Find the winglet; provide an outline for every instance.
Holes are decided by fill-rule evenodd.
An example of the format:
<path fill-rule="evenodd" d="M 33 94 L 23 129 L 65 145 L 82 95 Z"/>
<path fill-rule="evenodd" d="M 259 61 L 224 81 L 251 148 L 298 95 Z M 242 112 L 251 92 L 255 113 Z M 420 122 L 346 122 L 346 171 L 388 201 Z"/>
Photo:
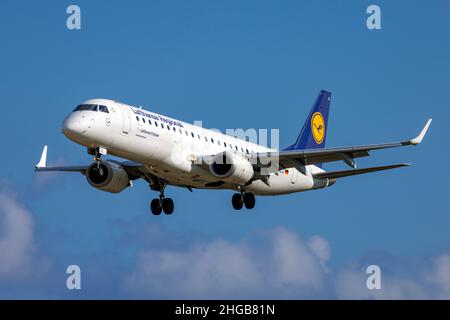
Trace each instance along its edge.
<path fill-rule="evenodd" d="M 431 117 L 427 122 L 422 130 L 419 135 L 415 138 L 409 141 L 409 143 L 413 145 L 417 145 L 421 143 L 423 139 L 426 134 L 429 127 L 432 121 Z"/>
<path fill-rule="evenodd" d="M 35 168 L 37 169 L 41 168 L 45 168 L 46 167 L 47 159 L 47 152 L 48 148 L 47 145 L 45 145 L 43 150 L 40 161 L 36 166 Z"/>

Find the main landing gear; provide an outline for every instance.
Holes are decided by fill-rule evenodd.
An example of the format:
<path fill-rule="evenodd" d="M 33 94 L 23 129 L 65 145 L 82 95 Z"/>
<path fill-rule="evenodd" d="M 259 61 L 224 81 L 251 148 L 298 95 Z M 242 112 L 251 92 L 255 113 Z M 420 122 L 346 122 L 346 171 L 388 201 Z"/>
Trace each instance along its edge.
<path fill-rule="evenodd" d="M 160 199 L 153 199 L 151 202 L 151 210 L 153 215 L 160 215 L 163 210 L 166 215 L 170 215 L 173 213 L 174 209 L 174 203 L 172 199 L 170 198 L 161 198 L 160 196 Z"/>
<path fill-rule="evenodd" d="M 237 210 L 241 210 L 245 204 L 246 209 L 253 209 L 255 206 L 256 200 L 254 194 L 252 193 L 240 192 L 242 193 L 235 193 L 232 198 L 232 204 L 234 209 Z"/>
<path fill-rule="evenodd" d="M 164 194 L 164 191 L 167 184 L 164 182 L 160 181 L 158 181 L 160 194 L 159 199 L 152 199 L 150 207 L 151 207 L 151 211 L 153 215 L 159 215 L 163 212 L 167 215 L 171 215 L 174 211 L 174 203 L 172 199 L 170 198 L 166 198 Z"/>

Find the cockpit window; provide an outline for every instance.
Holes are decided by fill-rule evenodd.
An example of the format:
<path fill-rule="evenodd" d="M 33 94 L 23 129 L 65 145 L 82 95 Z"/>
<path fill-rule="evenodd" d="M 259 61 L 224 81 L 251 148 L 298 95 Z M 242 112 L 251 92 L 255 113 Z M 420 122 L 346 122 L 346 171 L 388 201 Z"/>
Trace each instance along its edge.
<path fill-rule="evenodd" d="M 98 109 L 98 105 L 94 104 L 83 104 L 78 106 L 73 110 L 76 111 L 97 111 Z"/>
<path fill-rule="evenodd" d="M 103 105 L 89 104 L 81 104 L 74 109 L 74 111 L 98 111 L 106 113 L 109 113 L 109 111 L 107 107 Z"/>
<path fill-rule="evenodd" d="M 100 112 L 109 113 L 108 109 L 107 107 L 103 105 L 99 105 L 99 110 Z"/>

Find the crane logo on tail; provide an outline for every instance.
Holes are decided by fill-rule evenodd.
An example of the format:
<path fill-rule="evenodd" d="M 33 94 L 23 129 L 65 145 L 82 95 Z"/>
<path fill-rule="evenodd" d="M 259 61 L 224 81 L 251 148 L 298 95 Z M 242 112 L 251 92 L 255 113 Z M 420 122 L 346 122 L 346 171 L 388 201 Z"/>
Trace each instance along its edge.
<path fill-rule="evenodd" d="M 311 128 L 314 140 L 315 140 L 317 144 L 321 144 L 323 142 L 325 135 L 325 130 L 326 130 L 325 126 L 325 122 L 323 116 L 320 112 L 315 112 L 317 113 L 314 113 L 311 119 Z"/>

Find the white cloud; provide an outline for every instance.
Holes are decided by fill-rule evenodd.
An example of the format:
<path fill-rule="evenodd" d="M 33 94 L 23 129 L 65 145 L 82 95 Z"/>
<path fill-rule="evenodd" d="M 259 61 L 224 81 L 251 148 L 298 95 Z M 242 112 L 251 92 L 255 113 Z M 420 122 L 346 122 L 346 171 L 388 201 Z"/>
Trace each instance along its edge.
<path fill-rule="evenodd" d="M 445 253 L 412 268 L 406 273 L 396 260 L 383 260 L 381 265 L 382 277 L 382 290 L 369 290 L 366 286 L 366 265 L 353 263 L 346 267 L 330 271 L 328 266 L 331 256 L 329 241 L 318 235 L 304 240 L 295 232 L 282 228 L 277 228 L 266 233 L 260 238 L 247 238 L 243 241 L 234 242 L 221 239 L 211 241 L 201 240 L 197 237 L 184 249 L 156 249 L 154 243 L 171 236 L 157 228 L 150 228 L 152 248 L 141 252 L 131 273 L 125 276 L 125 288 L 124 297 L 185 299 L 213 299 L 217 298 L 244 299 L 272 298 L 277 299 L 290 298 L 295 299 L 314 298 L 363 299 L 450 299 L 450 254 Z M 23 290 L 15 285 L 23 280 L 41 278 L 39 285 L 48 286 L 49 277 L 42 274 L 49 274 L 50 263 L 37 252 L 34 245 L 34 226 L 32 214 L 12 193 L 0 191 L 0 284 L 5 288 Z M 31 284 L 26 288 L 38 288 Z M 174 236 L 173 239 L 186 239 Z M 170 246 L 180 248 L 179 244 Z"/>
<path fill-rule="evenodd" d="M 34 245 L 34 227 L 33 218 L 30 212 L 18 201 L 12 193 L 4 191 L 0 193 L 0 280 L 10 281 L 16 279 L 21 279 L 32 274 L 37 275 L 48 267 L 48 262 L 37 255 Z"/>
<path fill-rule="evenodd" d="M 16 201 L 12 195 L 5 193 L 0 193 L 0 253 L 1 257 L 0 270 L 0 277 L 6 277 L 23 273 L 28 268 L 30 263 L 29 258 L 33 251 L 33 221 L 30 213 L 20 204 Z"/>
<path fill-rule="evenodd" d="M 274 231 L 273 240 L 273 257 L 272 262 L 276 270 L 276 280 L 283 285 L 307 288 L 317 290 L 323 285 L 324 279 L 325 263 L 327 259 L 325 256 L 321 246 L 328 248 L 328 243 L 323 238 L 316 236 L 309 241 L 310 245 L 305 244 L 295 233 L 282 229 L 278 229 Z"/>
<path fill-rule="evenodd" d="M 406 276 L 398 276 L 389 275 L 383 272 L 383 267 L 381 270 L 381 290 L 369 290 L 366 285 L 368 275 L 366 273 L 365 268 L 361 267 L 351 266 L 352 267 L 345 268 L 338 273 L 335 280 L 335 290 L 336 298 L 341 299 L 424 299 L 429 298 L 421 284 L 414 279 Z"/>
<path fill-rule="evenodd" d="M 433 290 L 436 294 L 436 298 L 441 299 L 450 299 L 450 254 L 443 254 L 434 259 L 433 264 L 431 271 L 425 274 L 425 279 L 433 286 Z"/>
<path fill-rule="evenodd" d="M 327 240 L 322 237 L 318 235 L 311 237 L 308 242 L 308 245 L 313 252 L 317 255 L 321 264 L 322 268 L 327 269 L 326 265 L 331 256 L 331 249 L 329 244 Z"/>
<path fill-rule="evenodd" d="M 394 274 L 388 272 L 381 268 L 382 274 L 381 278 L 382 290 L 369 290 L 366 286 L 367 275 L 365 273 L 365 267 L 352 265 L 340 271 L 336 277 L 335 282 L 335 289 L 336 297 L 340 299 L 450 299 L 450 254 L 444 253 L 432 259 L 431 263 L 422 263 L 421 267 L 417 267 L 413 270 L 408 272 L 397 272 Z"/>
<path fill-rule="evenodd" d="M 263 239 L 249 239 L 239 242 L 232 242 L 220 239 L 209 242 L 197 241 L 186 249 L 172 249 L 168 250 L 154 249 L 141 252 L 135 268 L 125 279 L 126 295 L 139 298 L 202 299 L 228 298 L 233 299 L 283 298 L 296 299 L 325 298 L 350 299 L 450 299 L 450 254 L 441 254 L 430 262 L 411 263 L 412 268 L 403 268 L 404 260 L 390 259 L 381 261 L 381 290 L 369 290 L 366 285 L 369 276 L 366 272 L 367 265 L 363 263 L 352 263 L 345 267 L 329 270 L 331 252 L 329 241 L 317 235 L 305 240 L 296 233 L 283 228 L 278 228 L 265 233 Z"/>
<path fill-rule="evenodd" d="M 126 289 L 131 295 L 152 298 L 278 298 L 282 297 L 297 298 L 305 297 L 305 293 L 317 292 L 323 286 L 326 271 L 323 265 L 329 256 L 324 255 L 324 248 L 328 248 L 326 240 L 319 238 L 311 239 L 312 243 L 321 245 L 309 246 L 294 233 L 285 229 L 280 228 L 270 232 L 268 238 L 270 246 L 265 250 L 243 243 L 236 244 L 223 240 L 217 240 L 207 244 L 195 244 L 185 251 L 146 251 L 141 253 L 136 269 L 126 278 Z"/>

